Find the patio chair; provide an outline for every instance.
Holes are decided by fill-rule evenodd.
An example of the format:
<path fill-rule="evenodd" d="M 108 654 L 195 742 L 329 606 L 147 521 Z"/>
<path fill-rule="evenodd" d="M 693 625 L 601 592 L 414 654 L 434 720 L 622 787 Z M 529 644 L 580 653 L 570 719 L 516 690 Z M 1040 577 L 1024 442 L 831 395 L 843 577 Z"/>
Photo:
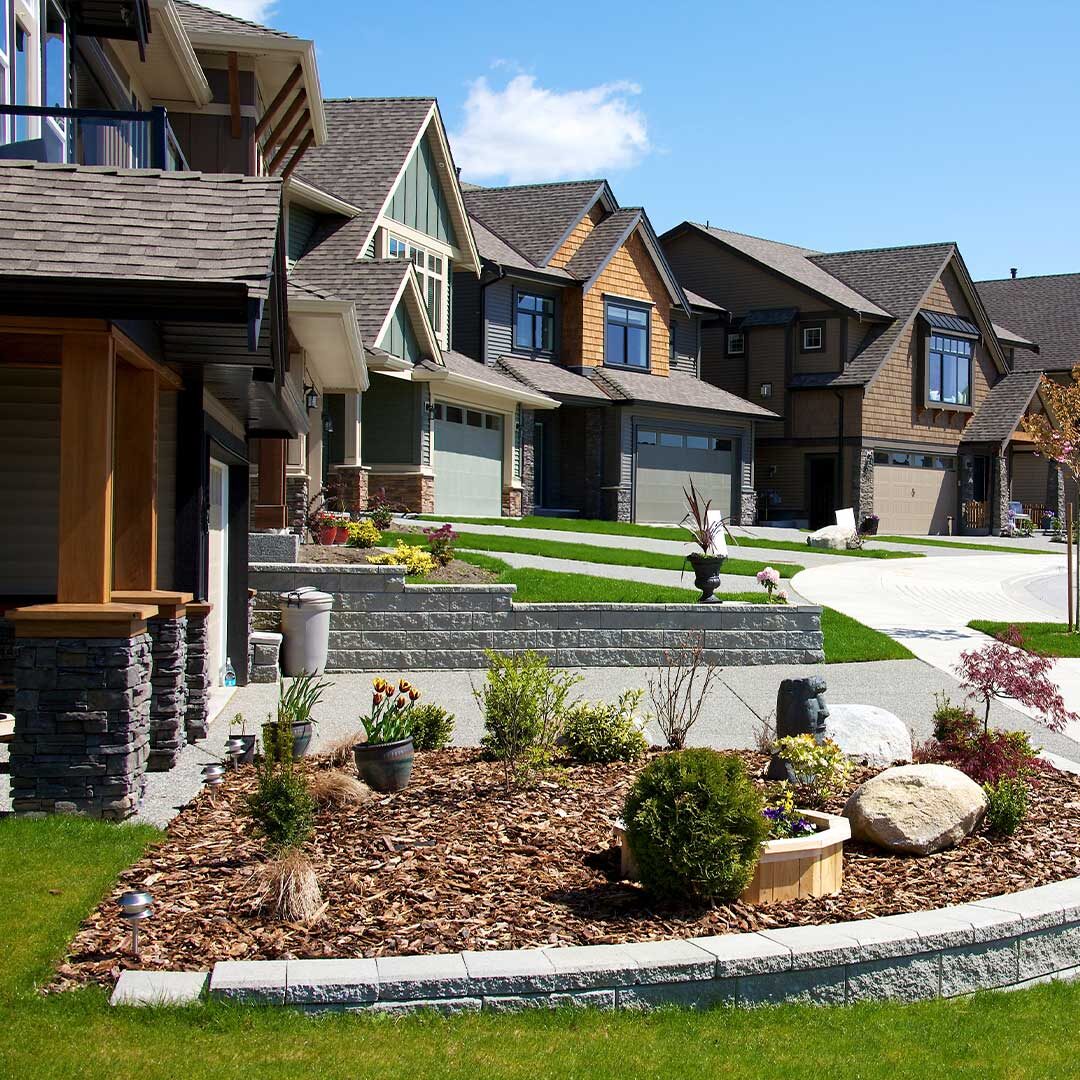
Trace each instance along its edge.
<path fill-rule="evenodd" d="M 1022 503 L 1018 501 L 1013 501 L 1008 504 L 1009 512 L 1015 521 L 1031 521 L 1030 515 L 1024 512 Z"/>
<path fill-rule="evenodd" d="M 727 538 L 724 516 L 721 512 L 709 510 L 707 514 L 707 525 L 710 531 L 712 550 L 714 554 L 726 557 L 728 553 Z"/>
<path fill-rule="evenodd" d="M 837 526 L 848 531 L 853 535 L 857 534 L 857 529 L 853 507 L 835 510 L 835 517 Z"/>

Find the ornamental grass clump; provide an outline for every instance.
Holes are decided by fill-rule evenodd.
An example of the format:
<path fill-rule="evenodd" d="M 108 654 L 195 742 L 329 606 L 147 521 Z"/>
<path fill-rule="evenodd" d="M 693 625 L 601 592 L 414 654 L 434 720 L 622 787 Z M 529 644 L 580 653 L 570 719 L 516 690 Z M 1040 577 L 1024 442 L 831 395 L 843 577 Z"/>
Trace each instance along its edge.
<path fill-rule="evenodd" d="M 769 835 L 770 824 L 763 812 L 763 797 L 749 778 L 740 758 L 707 749 L 690 749 L 659 756 L 643 768 L 634 783 L 623 807 L 627 841 L 635 858 L 642 884 L 658 898 L 702 902 L 735 900 L 753 878 L 762 845 Z"/>
<path fill-rule="evenodd" d="M 643 757 L 649 747 L 643 731 L 647 719 L 638 713 L 645 691 L 633 688 L 622 693 L 616 703 L 594 702 L 577 702 L 567 712 L 560 741 L 569 757 L 582 764 L 621 761 L 633 762 Z"/>

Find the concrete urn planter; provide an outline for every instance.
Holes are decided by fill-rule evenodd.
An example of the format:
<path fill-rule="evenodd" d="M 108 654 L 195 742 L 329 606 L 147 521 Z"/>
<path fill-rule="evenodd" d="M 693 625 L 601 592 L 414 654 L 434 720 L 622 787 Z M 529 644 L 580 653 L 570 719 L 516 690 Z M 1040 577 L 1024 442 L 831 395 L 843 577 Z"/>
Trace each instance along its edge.
<path fill-rule="evenodd" d="M 797 898 L 834 895 L 841 890 L 843 871 L 843 844 L 851 835 L 850 824 L 844 817 L 816 811 L 798 810 L 799 814 L 815 825 L 818 831 L 810 836 L 765 841 L 753 879 L 739 898 L 746 903 L 763 904 Z M 614 825 L 614 838 L 621 852 L 621 871 L 625 879 L 636 880 L 638 876 L 636 861 L 627 840 L 625 824 L 620 818 Z"/>

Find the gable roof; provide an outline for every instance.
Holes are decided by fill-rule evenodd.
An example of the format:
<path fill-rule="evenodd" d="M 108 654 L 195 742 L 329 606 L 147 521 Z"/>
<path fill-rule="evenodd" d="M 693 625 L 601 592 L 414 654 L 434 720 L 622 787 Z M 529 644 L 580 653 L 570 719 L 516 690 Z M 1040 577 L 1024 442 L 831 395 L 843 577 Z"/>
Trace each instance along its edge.
<path fill-rule="evenodd" d="M 300 40 L 293 35 L 239 17 L 206 7 L 188 0 L 173 0 L 182 24 L 187 32 L 202 32 L 243 33 L 259 36 L 264 35 L 284 39 Z"/>
<path fill-rule="evenodd" d="M 386 208 L 411 157 L 424 134 L 430 134 L 444 171 L 444 180 L 451 194 L 449 209 L 461 249 L 477 268 L 479 260 L 437 103 L 434 97 L 328 99 L 325 103 L 329 136 L 326 145 L 309 150 L 299 171 L 302 177 L 358 208 L 364 241 L 354 254 L 359 254 L 371 239 L 378 217 Z"/>
<path fill-rule="evenodd" d="M 1010 438 L 1037 392 L 1042 374 L 1036 370 L 1015 372 L 998 381 L 993 387 L 969 424 L 964 428 L 963 442 L 1002 442 Z"/>
<path fill-rule="evenodd" d="M 539 267 L 476 218 L 470 215 L 470 221 L 479 254 L 484 259 L 507 269 L 524 271 L 569 281 L 574 279 L 563 269 L 552 267 Z"/>
<path fill-rule="evenodd" d="M 572 229 L 599 199 L 605 198 L 613 211 L 618 208 L 607 182 L 601 179 L 586 180 L 492 188 L 469 187 L 462 193 L 470 216 L 479 221 L 538 268 L 545 268 Z"/>
<path fill-rule="evenodd" d="M 275 178 L 45 164 L 0 160 L 0 276 L 203 283 L 233 283 L 244 288 L 249 299 L 267 299 L 281 212 L 281 181 Z"/>
<path fill-rule="evenodd" d="M 976 286 L 992 316 L 1039 345 L 1038 356 L 1017 353 L 1014 358 L 1014 369 L 1018 371 L 1067 371 L 1080 362 L 1080 273 L 1000 279 L 977 282 Z"/>
<path fill-rule="evenodd" d="M 587 282 L 600 272 L 610 259 L 616 249 L 622 245 L 642 220 L 643 212 L 640 208 L 622 208 L 609 215 L 595 226 L 578 249 L 566 264 L 565 269 L 576 279 Z"/>

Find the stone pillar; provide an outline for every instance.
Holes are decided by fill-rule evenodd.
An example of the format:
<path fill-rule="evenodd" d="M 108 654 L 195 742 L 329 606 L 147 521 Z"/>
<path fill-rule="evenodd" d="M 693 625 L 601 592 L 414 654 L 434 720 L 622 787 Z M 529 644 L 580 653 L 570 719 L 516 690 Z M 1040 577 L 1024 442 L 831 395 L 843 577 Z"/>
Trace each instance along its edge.
<path fill-rule="evenodd" d="M 602 498 L 601 517 L 605 520 L 624 522 L 630 522 L 632 518 L 632 492 L 628 487 L 620 486 L 605 487 L 602 491 Z"/>
<path fill-rule="evenodd" d="M 212 605 L 204 602 L 188 605 L 187 612 L 186 701 L 184 722 L 187 741 L 191 743 L 208 736 L 208 705 L 211 682 L 209 668 L 208 618 Z"/>
<path fill-rule="evenodd" d="M 286 480 L 286 513 L 288 530 L 300 536 L 303 541 L 306 527 L 306 518 L 309 495 L 308 479 L 306 475 L 289 475 Z"/>
<path fill-rule="evenodd" d="M 994 460 L 996 464 L 992 480 L 992 496 L 990 509 L 991 517 L 990 528 L 993 533 L 999 533 L 1008 519 L 1008 505 L 1010 501 L 1011 488 L 1009 470 L 1009 461 L 1007 451 L 997 455 Z"/>
<path fill-rule="evenodd" d="M 857 526 L 861 525 L 863 520 L 874 513 L 874 454 L 872 449 L 857 449 L 854 455 L 855 474 L 853 486 L 853 490 L 855 497 L 855 514 Z"/>
<path fill-rule="evenodd" d="M 524 516 L 532 515 L 535 510 L 535 410 L 522 408 L 520 416 L 521 429 L 520 433 L 521 447 L 520 476 L 521 488 L 520 513 Z"/>
<path fill-rule="evenodd" d="M 1064 472 L 1063 468 L 1048 463 L 1049 481 L 1048 506 L 1058 519 L 1064 529 L 1066 509 L 1066 490 Z"/>
<path fill-rule="evenodd" d="M 152 663 L 150 713 L 150 749 L 148 771 L 167 771 L 174 768 L 183 745 L 187 698 L 186 683 L 187 643 L 187 621 L 186 614 L 171 618 L 164 617 L 152 619 L 148 625 L 152 654 Z"/>
<path fill-rule="evenodd" d="M 77 812 L 116 822 L 131 816 L 139 806 L 145 786 L 145 773 L 150 750 L 151 638 L 145 631 L 126 637 L 19 637 L 17 641 L 15 730 L 10 759 L 12 804 L 16 813 Z"/>
<path fill-rule="evenodd" d="M 335 465 L 330 468 L 327 482 L 329 487 L 335 489 L 344 509 L 353 512 L 364 510 L 368 505 L 368 479 L 369 467 L 358 465 Z"/>
<path fill-rule="evenodd" d="M 738 524 L 744 526 L 751 526 L 756 523 L 757 509 L 757 492 L 752 488 L 742 489 L 740 503 L 738 519 Z"/>

